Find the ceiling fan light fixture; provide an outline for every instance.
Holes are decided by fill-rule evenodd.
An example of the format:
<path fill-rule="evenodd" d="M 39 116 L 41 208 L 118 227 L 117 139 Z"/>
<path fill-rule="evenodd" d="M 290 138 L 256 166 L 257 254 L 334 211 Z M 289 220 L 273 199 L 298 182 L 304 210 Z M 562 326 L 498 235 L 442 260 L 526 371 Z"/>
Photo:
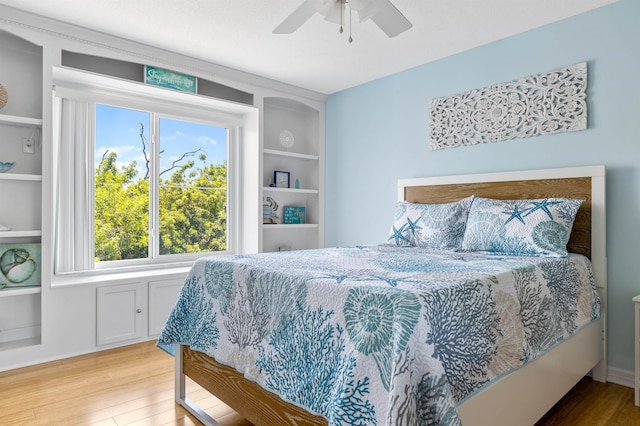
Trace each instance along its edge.
<path fill-rule="evenodd" d="M 345 15 L 345 4 L 340 1 L 334 3 L 329 13 L 325 15 L 325 20 L 336 24 L 342 25 L 343 18 Z"/>
<path fill-rule="evenodd" d="M 336 0 L 313 0 L 313 5 L 316 11 L 320 14 L 326 17 L 330 15 L 336 4 Z"/>

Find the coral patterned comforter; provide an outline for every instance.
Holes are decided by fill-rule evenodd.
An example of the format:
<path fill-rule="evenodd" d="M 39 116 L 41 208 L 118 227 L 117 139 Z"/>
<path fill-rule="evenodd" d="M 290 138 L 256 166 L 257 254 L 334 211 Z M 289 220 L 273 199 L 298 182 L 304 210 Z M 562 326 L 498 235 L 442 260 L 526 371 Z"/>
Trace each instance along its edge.
<path fill-rule="evenodd" d="M 204 258 L 196 262 L 187 278 L 178 301 L 157 343 L 166 349 L 172 344 L 185 344 L 243 372 L 245 376 L 291 402 L 328 419 L 330 425 L 459 425 L 455 406 L 496 378 L 538 357 L 600 316 L 600 304 L 588 259 L 574 254 L 566 258 L 512 257 L 471 253 L 435 252 L 420 248 L 381 245 Z"/>

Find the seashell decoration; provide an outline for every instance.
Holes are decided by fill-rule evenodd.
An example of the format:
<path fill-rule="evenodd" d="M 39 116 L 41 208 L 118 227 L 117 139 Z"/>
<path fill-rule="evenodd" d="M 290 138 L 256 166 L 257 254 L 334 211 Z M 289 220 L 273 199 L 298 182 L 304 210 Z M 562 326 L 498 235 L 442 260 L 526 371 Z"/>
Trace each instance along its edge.
<path fill-rule="evenodd" d="M 0 162 L 0 173 L 4 173 L 9 171 L 10 170 L 15 166 L 15 162 Z"/>
<path fill-rule="evenodd" d="M 287 130 L 283 130 L 280 134 L 279 137 L 280 143 L 283 147 L 288 148 L 294 147 L 293 146 L 295 142 L 294 137 L 291 131 Z"/>
<path fill-rule="evenodd" d="M 5 87 L 1 84 L 0 85 L 0 109 L 1 109 L 7 104 L 8 100 L 8 93 Z"/>
<path fill-rule="evenodd" d="M 421 305 L 416 295 L 392 288 L 353 287 L 349 291 L 343 310 L 347 332 L 356 350 L 367 356 L 372 356 L 376 363 L 380 374 L 380 379 L 384 388 L 388 390 L 391 385 L 391 361 L 404 351 L 420 315 Z"/>

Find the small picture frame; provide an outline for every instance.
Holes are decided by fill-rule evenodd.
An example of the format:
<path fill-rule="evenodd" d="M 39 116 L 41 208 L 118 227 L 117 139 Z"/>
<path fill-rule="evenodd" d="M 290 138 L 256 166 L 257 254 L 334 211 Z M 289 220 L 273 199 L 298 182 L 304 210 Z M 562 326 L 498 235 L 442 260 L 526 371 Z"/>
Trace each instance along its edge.
<path fill-rule="evenodd" d="M 274 171 L 274 178 L 275 186 L 279 188 L 290 188 L 290 174 L 289 172 L 279 171 Z"/>

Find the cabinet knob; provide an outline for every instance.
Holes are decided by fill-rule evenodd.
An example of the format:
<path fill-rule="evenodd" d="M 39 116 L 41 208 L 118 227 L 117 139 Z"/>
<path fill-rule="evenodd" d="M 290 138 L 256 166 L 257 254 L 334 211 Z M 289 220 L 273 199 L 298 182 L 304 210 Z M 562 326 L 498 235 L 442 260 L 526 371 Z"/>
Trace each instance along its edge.
<path fill-rule="evenodd" d="M 136 313 L 142 313 L 142 309 L 138 308 L 137 310 L 136 308 Z"/>

